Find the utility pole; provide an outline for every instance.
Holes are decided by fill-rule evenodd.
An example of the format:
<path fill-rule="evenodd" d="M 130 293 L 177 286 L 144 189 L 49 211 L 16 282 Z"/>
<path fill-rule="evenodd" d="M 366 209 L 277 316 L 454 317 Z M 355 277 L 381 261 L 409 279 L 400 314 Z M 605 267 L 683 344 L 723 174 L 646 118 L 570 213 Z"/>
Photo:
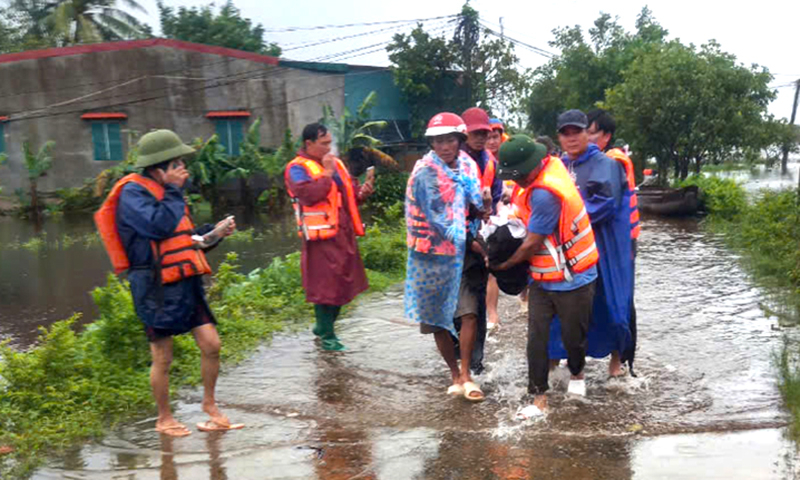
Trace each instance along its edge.
<path fill-rule="evenodd" d="M 798 106 L 798 99 L 800 96 L 800 78 L 796 82 L 796 87 L 795 92 L 792 112 L 789 124 L 793 129 L 795 122 Z M 788 157 L 790 146 L 789 142 L 783 146 L 783 154 L 781 166 L 782 170 L 782 175 L 786 175 L 788 171 Z"/>
<path fill-rule="evenodd" d="M 501 32 L 501 39 L 504 40 L 504 31 L 503 18 L 505 17 L 499 17 L 499 23 Z"/>

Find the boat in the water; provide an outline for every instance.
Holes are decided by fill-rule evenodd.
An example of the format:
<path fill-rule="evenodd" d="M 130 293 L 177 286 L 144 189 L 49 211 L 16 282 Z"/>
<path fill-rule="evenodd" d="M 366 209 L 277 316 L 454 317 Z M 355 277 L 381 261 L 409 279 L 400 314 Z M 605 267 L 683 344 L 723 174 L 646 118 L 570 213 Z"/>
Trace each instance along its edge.
<path fill-rule="evenodd" d="M 700 207 L 700 189 L 696 186 L 689 186 L 678 189 L 643 185 L 637 188 L 638 207 L 641 212 L 665 216 L 689 216 L 696 215 Z"/>

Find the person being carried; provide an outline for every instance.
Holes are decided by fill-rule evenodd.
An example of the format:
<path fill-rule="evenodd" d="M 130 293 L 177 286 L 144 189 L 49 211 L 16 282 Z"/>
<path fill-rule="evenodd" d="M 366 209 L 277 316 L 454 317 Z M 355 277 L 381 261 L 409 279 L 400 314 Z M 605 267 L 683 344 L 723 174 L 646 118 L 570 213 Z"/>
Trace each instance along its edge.
<path fill-rule="evenodd" d="M 301 259 L 302 280 L 307 302 L 314 304 L 316 323 L 312 332 L 321 339 L 322 349 L 330 351 L 340 351 L 346 349 L 335 334 L 334 326 L 342 307 L 368 288 L 366 273 L 359 253 L 356 237 L 365 235 L 358 206 L 374 192 L 374 176 L 359 186 L 357 179 L 351 178 L 345 164 L 331 154 L 332 136 L 325 126 L 318 123 L 312 123 L 305 127 L 302 135 L 303 147 L 286 167 L 285 178 L 288 193 L 292 200 L 299 234 L 302 240 Z"/>
<path fill-rule="evenodd" d="M 450 370 L 452 384 L 446 392 L 451 395 L 463 396 L 469 401 L 481 401 L 485 398 L 479 386 L 472 381 L 470 369 L 476 337 L 478 333 L 479 293 L 468 285 L 464 269 L 467 249 L 479 249 L 467 226 L 467 213 L 470 208 L 482 210 L 484 206 L 475 163 L 459 149 L 465 136 L 466 124 L 458 115 L 445 112 L 435 116 L 429 121 L 426 133 L 433 149 L 416 163 L 407 185 L 405 207 L 407 234 L 408 258 L 404 300 L 406 318 L 420 324 L 421 333 L 433 335 L 440 353 Z M 456 328 L 456 320 L 460 321 L 460 332 Z M 458 353 L 453 338 L 458 339 Z"/>
<path fill-rule="evenodd" d="M 522 244 L 507 261 L 489 267 L 496 272 L 506 270 L 522 262 L 530 263 L 530 277 L 527 348 L 529 380 L 528 392 L 534 396 L 533 404 L 520 410 L 518 417 L 527 418 L 544 415 L 548 406 L 547 399 L 549 368 L 548 346 L 551 322 L 556 315 L 562 320 L 561 339 L 568 353 L 568 366 L 572 376 L 568 388 L 568 393 L 584 396 L 586 390 L 583 372 L 587 345 L 587 335 L 592 315 L 598 255 L 593 232 L 581 196 L 558 157 L 548 156 L 546 147 L 523 135 L 515 135 L 501 147 L 498 173 L 502 179 L 513 179 L 524 192 L 516 197 L 518 210 L 527 225 L 528 233 Z"/>
<path fill-rule="evenodd" d="M 182 192 L 189 177 L 183 158 L 194 153 L 194 149 L 184 144 L 173 131 L 157 130 L 144 135 L 138 143 L 139 156 L 135 165 L 144 171 L 128 175 L 116 183 L 95 216 L 95 223 L 117 274 L 127 271 L 134 306 L 149 341 L 152 358 L 150 380 L 158 411 L 156 431 L 171 436 L 186 436 L 192 432 L 173 418 L 169 403 L 169 371 L 172 360 L 173 336 L 191 332 L 201 353 L 202 373 L 204 392 L 202 408 L 210 417 L 209 421 L 196 425 L 202 431 L 239 429 L 244 425 L 233 425 L 217 407 L 215 389 L 219 371 L 221 342 L 215 326 L 216 320 L 206 300 L 202 280 L 211 270 L 204 253 L 235 230 L 232 216 L 213 226 L 194 227 Z"/>

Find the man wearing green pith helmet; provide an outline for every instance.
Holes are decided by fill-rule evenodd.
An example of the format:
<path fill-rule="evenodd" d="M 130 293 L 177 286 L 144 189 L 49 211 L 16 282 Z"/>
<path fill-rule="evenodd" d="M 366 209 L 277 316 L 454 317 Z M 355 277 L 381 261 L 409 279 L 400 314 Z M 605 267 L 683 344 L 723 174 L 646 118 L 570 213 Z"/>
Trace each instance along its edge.
<path fill-rule="evenodd" d="M 157 130 L 144 135 L 139 142 L 136 166 L 142 172 L 129 175 L 117 182 L 95 216 L 95 221 L 116 273 L 127 272 L 136 313 L 144 325 L 152 356 L 150 376 L 152 389 L 158 408 L 157 432 L 178 437 L 189 435 L 190 431 L 172 416 L 169 401 L 169 371 L 172 359 L 173 336 L 191 332 L 201 352 L 204 393 L 202 408 L 211 419 L 196 426 L 203 431 L 229 430 L 243 425 L 232 425 L 216 405 L 215 388 L 219 370 L 220 340 L 215 326 L 216 321 L 205 298 L 201 276 L 212 273 L 204 254 L 223 238 L 234 232 L 235 224 L 232 217 L 219 222 L 216 226 L 206 225 L 195 229 L 184 199 L 184 189 L 189 176 L 183 159 L 195 153 L 173 131 Z"/>

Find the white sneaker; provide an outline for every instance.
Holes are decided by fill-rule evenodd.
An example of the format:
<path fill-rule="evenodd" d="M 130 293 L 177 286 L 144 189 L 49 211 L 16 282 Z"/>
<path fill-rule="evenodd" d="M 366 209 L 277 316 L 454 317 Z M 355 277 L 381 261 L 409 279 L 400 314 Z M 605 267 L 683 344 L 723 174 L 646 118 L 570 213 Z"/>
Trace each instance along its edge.
<path fill-rule="evenodd" d="M 580 380 L 571 379 L 569 383 L 567 392 L 568 394 L 582 397 L 586 397 L 586 387 L 585 380 L 582 379 Z"/>
<path fill-rule="evenodd" d="M 545 412 L 544 412 L 535 405 L 532 404 L 518 410 L 514 418 L 519 421 L 525 421 L 525 420 L 542 418 L 545 416 Z"/>

